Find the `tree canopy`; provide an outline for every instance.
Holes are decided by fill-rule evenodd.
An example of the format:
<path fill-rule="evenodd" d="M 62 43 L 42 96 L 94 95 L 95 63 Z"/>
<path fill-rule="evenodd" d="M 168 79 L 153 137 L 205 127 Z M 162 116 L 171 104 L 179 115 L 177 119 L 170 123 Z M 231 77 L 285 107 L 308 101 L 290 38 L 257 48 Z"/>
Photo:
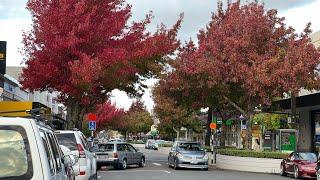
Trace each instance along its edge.
<path fill-rule="evenodd" d="M 25 64 L 28 65 L 23 70 L 21 81 L 24 87 L 30 90 L 40 90 L 59 91 L 61 95 L 61 100 L 74 109 L 67 116 L 73 120 L 82 119 L 78 115 L 94 109 L 94 105 L 104 103 L 108 98 L 109 93 L 116 88 L 124 91 L 131 95 L 137 95 L 137 85 L 142 85 L 140 79 L 156 76 L 161 72 L 163 64 L 167 61 L 166 56 L 174 52 L 179 45 L 176 35 L 182 20 L 182 15 L 172 28 L 168 29 L 162 24 L 155 33 L 146 32 L 146 27 L 151 21 L 152 15 L 148 13 L 143 21 L 130 23 L 131 7 L 123 0 L 108 0 L 104 1 L 88 0 L 28 0 L 27 9 L 31 12 L 33 23 L 32 31 L 24 33 L 24 47 L 23 51 L 26 56 Z"/>

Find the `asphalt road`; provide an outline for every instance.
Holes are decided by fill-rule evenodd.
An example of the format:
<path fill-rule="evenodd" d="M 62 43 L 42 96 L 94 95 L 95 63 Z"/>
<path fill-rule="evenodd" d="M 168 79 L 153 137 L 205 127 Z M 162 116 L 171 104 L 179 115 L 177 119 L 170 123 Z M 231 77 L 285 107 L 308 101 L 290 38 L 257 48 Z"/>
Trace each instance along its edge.
<path fill-rule="evenodd" d="M 261 174 L 241 172 L 231 171 L 227 171 L 217 170 L 213 168 L 210 168 L 209 171 L 193 170 L 174 170 L 168 167 L 167 162 L 168 148 L 163 148 L 158 151 L 150 150 L 146 150 L 140 145 L 135 145 L 139 150 L 145 154 L 146 158 L 146 165 L 143 169 L 135 166 L 130 167 L 125 170 L 115 170 L 111 167 L 107 167 L 98 172 L 98 180 L 161 180 L 224 180 L 287 180 L 292 178 L 288 177 L 282 177 L 278 175 Z"/>

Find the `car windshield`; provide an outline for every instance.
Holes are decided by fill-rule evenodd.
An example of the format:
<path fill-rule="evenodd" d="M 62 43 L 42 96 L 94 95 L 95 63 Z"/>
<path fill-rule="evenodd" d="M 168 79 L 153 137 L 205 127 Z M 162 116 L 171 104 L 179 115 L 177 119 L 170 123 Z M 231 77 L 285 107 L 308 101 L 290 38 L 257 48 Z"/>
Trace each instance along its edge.
<path fill-rule="evenodd" d="M 6 129 L 0 128 L 0 179 L 4 179 L 8 178 L 15 179 L 30 179 L 32 176 L 32 163 L 30 151 L 27 138 L 24 129 L 19 127 L 13 128 L 15 127 L 10 127 Z"/>
<path fill-rule="evenodd" d="M 316 154 L 312 153 L 298 153 L 297 156 L 297 160 L 304 160 L 312 162 L 316 162 L 317 161 L 317 157 Z"/>
<path fill-rule="evenodd" d="M 77 150 L 77 143 L 75 137 L 76 136 L 72 133 L 56 133 L 56 136 L 58 140 L 59 144 L 63 145 L 67 147 L 72 151 Z"/>
<path fill-rule="evenodd" d="M 196 143 L 180 143 L 178 146 L 178 150 L 183 151 L 202 151 L 202 149 L 200 145 Z"/>

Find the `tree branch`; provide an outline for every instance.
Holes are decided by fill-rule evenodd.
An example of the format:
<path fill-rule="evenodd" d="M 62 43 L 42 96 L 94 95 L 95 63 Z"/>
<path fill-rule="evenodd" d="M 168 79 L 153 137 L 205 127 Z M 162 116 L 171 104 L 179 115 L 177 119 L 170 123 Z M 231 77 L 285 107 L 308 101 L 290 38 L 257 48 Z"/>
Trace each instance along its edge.
<path fill-rule="evenodd" d="M 246 117 L 247 115 L 246 116 L 247 113 L 239 106 L 235 103 L 225 96 L 222 97 L 231 105 L 235 108 L 241 113 L 242 113 L 242 115 Z"/>

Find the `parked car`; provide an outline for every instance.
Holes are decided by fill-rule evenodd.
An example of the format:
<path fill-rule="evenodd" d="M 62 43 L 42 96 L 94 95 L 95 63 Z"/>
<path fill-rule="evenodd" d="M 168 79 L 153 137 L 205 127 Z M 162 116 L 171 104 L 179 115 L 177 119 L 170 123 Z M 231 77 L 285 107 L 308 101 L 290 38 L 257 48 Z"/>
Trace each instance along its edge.
<path fill-rule="evenodd" d="M 169 153 L 168 160 L 169 167 L 173 167 L 174 169 L 183 168 L 195 168 L 199 169 L 208 170 L 208 156 L 204 150 L 202 149 L 200 144 L 196 142 L 178 141 L 176 141 L 171 149 Z"/>
<path fill-rule="evenodd" d="M 122 139 L 116 138 L 114 139 L 109 139 L 108 143 L 109 142 L 124 142 L 124 140 Z"/>
<path fill-rule="evenodd" d="M 151 139 L 147 140 L 147 141 L 145 145 L 145 149 L 151 149 L 158 150 L 159 146 L 157 142 L 155 140 Z"/>
<path fill-rule="evenodd" d="M 320 180 L 320 160 L 319 157 L 317 162 L 316 169 L 316 179 L 319 180 Z"/>
<path fill-rule="evenodd" d="M 75 130 L 63 130 L 59 131 L 55 131 L 59 144 L 68 147 L 71 151 L 72 154 L 77 156 L 79 160 L 78 161 L 73 167 L 74 170 L 77 175 L 75 178 L 76 180 L 80 180 L 97 179 L 96 164 L 96 159 L 95 154 L 89 151 L 89 146 L 86 138 L 81 131 Z"/>
<path fill-rule="evenodd" d="M 285 175 L 290 174 L 294 176 L 294 178 L 307 177 L 316 177 L 316 175 L 317 157 L 315 153 L 307 152 L 293 152 L 286 158 L 282 160 L 280 167 L 280 174 L 283 176 L 287 176 Z"/>
<path fill-rule="evenodd" d="M 49 126 L 42 122 L 35 119 L 29 118 L 0 117 L 0 162 L 1 166 L 0 171 L 0 179 L 20 179 L 43 180 L 67 180 L 67 174 L 65 170 L 67 166 L 71 165 L 69 159 L 71 158 L 67 155 L 63 155 L 53 131 Z"/>
<path fill-rule="evenodd" d="M 97 157 L 97 166 L 99 170 L 102 166 L 106 166 L 110 165 L 114 167 L 116 169 L 126 169 L 128 165 L 138 164 L 141 168 L 145 166 L 145 158 L 144 154 L 140 152 L 135 148 L 131 145 L 127 143 L 117 142 L 108 142 L 110 143 L 100 144 L 95 148 L 94 152 L 96 153 Z"/>

